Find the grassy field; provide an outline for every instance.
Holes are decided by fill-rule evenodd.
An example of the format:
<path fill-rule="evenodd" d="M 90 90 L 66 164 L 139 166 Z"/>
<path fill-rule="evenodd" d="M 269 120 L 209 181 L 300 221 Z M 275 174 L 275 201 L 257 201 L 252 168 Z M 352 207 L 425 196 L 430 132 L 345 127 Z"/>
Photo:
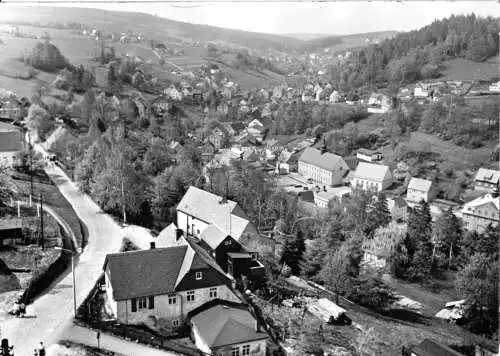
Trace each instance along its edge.
<path fill-rule="evenodd" d="M 442 72 L 443 76 L 438 79 L 443 80 L 490 80 L 493 76 L 498 78 L 499 74 L 498 68 L 500 64 L 499 57 L 497 56 L 491 58 L 485 62 L 481 63 L 475 62 L 460 58 L 445 62 L 446 69 Z"/>

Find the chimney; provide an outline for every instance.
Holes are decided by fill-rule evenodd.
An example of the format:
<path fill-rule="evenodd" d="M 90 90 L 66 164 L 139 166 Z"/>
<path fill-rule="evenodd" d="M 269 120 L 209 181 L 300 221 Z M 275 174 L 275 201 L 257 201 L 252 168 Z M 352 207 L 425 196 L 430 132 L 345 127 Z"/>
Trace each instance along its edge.
<path fill-rule="evenodd" d="M 150 249 L 155 249 L 155 243 L 156 242 L 152 241 L 150 243 Z"/>

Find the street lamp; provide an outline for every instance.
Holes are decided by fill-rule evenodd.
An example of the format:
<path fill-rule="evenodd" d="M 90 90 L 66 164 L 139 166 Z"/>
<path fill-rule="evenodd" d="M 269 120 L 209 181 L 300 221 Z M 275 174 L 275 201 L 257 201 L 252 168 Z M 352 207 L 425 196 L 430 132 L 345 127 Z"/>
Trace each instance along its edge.
<path fill-rule="evenodd" d="M 71 253 L 71 264 L 72 274 L 73 294 L 73 300 L 74 314 L 75 319 L 77 315 L 76 298 L 76 286 L 75 279 L 74 260 L 74 251 L 60 247 L 55 247 L 56 250 L 60 250 Z"/>

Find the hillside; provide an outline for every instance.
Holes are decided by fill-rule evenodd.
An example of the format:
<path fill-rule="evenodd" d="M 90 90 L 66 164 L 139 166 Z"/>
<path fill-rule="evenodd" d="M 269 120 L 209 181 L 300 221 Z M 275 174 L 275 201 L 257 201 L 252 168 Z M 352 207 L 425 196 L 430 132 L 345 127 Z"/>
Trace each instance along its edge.
<path fill-rule="evenodd" d="M 181 22 L 141 13 L 106 11 L 98 9 L 78 8 L 72 8 L 30 7 L 4 6 L 0 15 L 0 22 L 12 23 L 33 22 L 44 24 L 51 22 L 74 22 L 86 24 L 91 27 L 111 32 L 121 32 L 127 30 L 132 30 L 162 41 L 167 37 L 198 41 L 206 41 L 217 40 L 245 47 L 261 49 L 273 48 L 279 50 L 286 50 L 300 45 L 304 42 L 295 38 L 277 35 L 219 28 L 218 27 Z"/>
<path fill-rule="evenodd" d="M 446 80 L 490 80 L 495 77 L 499 77 L 500 58 L 497 55 L 484 62 L 476 62 L 460 58 L 454 59 L 443 63 L 444 69 L 442 72 L 442 77 L 439 79 Z"/>

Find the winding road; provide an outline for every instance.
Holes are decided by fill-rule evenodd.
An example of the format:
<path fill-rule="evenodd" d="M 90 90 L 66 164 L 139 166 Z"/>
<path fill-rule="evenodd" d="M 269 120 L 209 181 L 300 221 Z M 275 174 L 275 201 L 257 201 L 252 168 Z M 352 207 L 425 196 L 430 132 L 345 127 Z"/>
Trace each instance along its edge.
<path fill-rule="evenodd" d="M 90 291 L 102 272 L 102 267 L 106 254 L 118 251 L 121 245 L 122 237 L 121 227 L 109 216 L 102 211 L 89 197 L 79 192 L 76 186 L 64 173 L 60 168 L 54 165 L 49 165 L 45 170 L 54 182 L 66 199 L 70 202 L 79 218 L 87 225 L 89 235 L 88 243 L 83 253 L 75 260 L 76 290 L 77 305 L 81 304 Z M 0 327 L 1 337 L 9 339 L 10 343 L 15 346 L 15 355 L 32 355 L 35 348 L 41 340 L 47 345 L 53 344 L 70 324 L 73 317 L 73 300 L 72 277 L 70 272 L 66 272 L 56 285 L 27 308 L 27 315 L 35 315 L 31 318 L 7 318 L 0 321 Z M 37 144 L 34 148 L 38 151 L 44 150 Z"/>

